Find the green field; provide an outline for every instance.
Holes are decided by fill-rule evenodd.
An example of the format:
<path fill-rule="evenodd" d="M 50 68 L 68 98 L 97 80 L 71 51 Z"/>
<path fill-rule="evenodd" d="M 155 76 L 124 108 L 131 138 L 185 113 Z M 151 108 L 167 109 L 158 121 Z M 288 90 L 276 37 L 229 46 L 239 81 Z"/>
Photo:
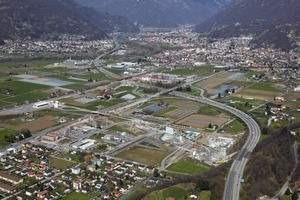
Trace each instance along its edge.
<path fill-rule="evenodd" d="M 204 115 L 215 116 L 221 114 L 222 112 L 216 108 L 206 105 L 201 105 L 198 111 L 198 113 Z"/>
<path fill-rule="evenodd" d="M 116 91 L 125 91 L 130 92 L 135 88 L 131 86 L 121 86 L 117 88 Z"/>
<path fill-rule="evenodd" d="M 258 90 L 262 90 L 268 92 L 266 91 L 275 92 L 279 92 L 283 91 L 277 88 L 273 86 L 275 85 L 271 83 L 267 83 L 259 82 L 260 83 L 256 83 L 246 88 L 249 89 Z"/>
<path fill-rule="evenodd" d="M 173 186 L 169 188 L 162 191 L 160 191 L 154 192 L 148 195 L 145 199 L 146 200 L 165 200 L 166 198 L 171 197 L 175 198 L 177 200 L 185 200 L 187 195 L 188 195 L 188 191 L 180 187 L 176 186 Z"/>
<path fill-rule="evenodd" d="M 67 99 L 60 100 L 63 102 L 67 105 L 72 106 L 83 108 L 90 110 L 96 110 L 100 108 L 104 108 L 108 107 L 124 102 L 124 100 L 120 99 L 111 99 L 107 101 L 100 100 L 96 100 L 89 103 L 83 104 L 76 102 L 75 99 L 71 98 L 67 98 Z"/>
<path fill-rule="evenodd" d="M 11 143 L 5 141 L 4 138 L 7 134 L 7 136 L 11 135 L 15 135 L 19 132 L 13 130 L 3 129 L 5 130 L 0 130 L 0 149 L 4 148 L 5 147 Z"/>
<path fill-rule="evenodd" d="M 269 136 L 270 135 L 261 134 L 260 137 L 259 141 L 262 141 L 268 138 Z"/>
<path fill-rule="evenodd" d="M 106 70 L 114 74 L 119 75 L 123 75 L 123 74 L 125 70 L 121 69 L 117 69 L 105 68 Z"/>
<path fill-rule="evenodd" d="M 66 196 L 61 199 L 64 200 L 91 200 L 92 198 L 97 196 L 99 194 L 95 193 L 84 194 L 82 193 L 72 192 Z"/>
<path fill-rule="evenodd" d="M 203 172 L 208 171 L 209 169 L 208 167 L 203 165 L 199 163 L 194 162 L 192 159 L 188 159 L 184 160 L 181 160 L 178 162 L 171 165 L 167 168 L 167 170 L 179 173 L 189 174 L 192 175 L 199 174 Z"/>
<path fill-rule="evenodd" d="M 211 191 L 201 191 L 199 195 L 199 196 L 198 200 L 210 200 L 211 196 Z"/>
<path fill-rule="evenodd" d="M 39 67 L 44 66 L 55 63 L 55 62 L 59 62 L 56 60 L 38 60 L 36 61 L 19 61 L 1 62 L 0 65 L 1 69 L 3 69 L 3 67 L 9 67 L 22 66 L 26 65 L 32 67 Z M 25 70 L 27 70 L 26 67 Z"/>
<path fill-rule="evenodd" d="M 124 132 L 135 135 L 133 131 L 129 130 L 126 126 L 127 125 L 117 125 L 110 127 L 108 130 L 112 132 Z"/>
<path fill-rule="evenodd" d="M 65 160 L 52 157 L 50 157 L 49 160 L 50 167 L 51 166 L 55 168 L 62 169 L 60 170 L 65 170 L 75 165 L 75 164 L 76 163 Z"/>
<path fill-rule="evenodd" d="M 146 192 L 148 190 L 145 188 L 138 188 L 138 189 L 134 191 L 134 192 L 129 194 L 125 199 L 125 200 L 129 200 L 136 199 L 136 195 L 137 196 Z"/>
<path fill-rule="evenodd" d="M 18 81 L 8 81 L 10 82 L 0 83 L 0 90 L 4 90 L 9 89 L 13 94 L 9 96 L 3 95 L 0 96 L 0 108 L 3 105 L 1 101 L 6 102 L 23 103 L 26 101 L 35 101 L 39 99 L 48 97 L 50 95 L 41 91 L 42 90 L 50 88 L 49 86 L 39 85 L 40 84 L 29 83 Z"/>
<path fill-rule="evenodd" d="M 248 72 L 244 75 L 248 78 L 249 78 L 253 76 L 254 75 L 258 74 L 262 74 L 265 72 L 261 71 L 251 71 L 249 72 Z"/>
<path fill-rule="evenodd" d="M 169 153 L 165 151 L 162 151 L 150 149 L 142 147 L 134 147 L 121 152 L 120 152 L 114 156 L 120 158 L 137 162 L 145 164 L 152 166 L 154 166 L 160 163 Z"/>
<path fill-rule="evenodd" d="M 224 130 L 225 130 L 231 133 L 238 133 L 244 131 L 246 127 L 245 128 L 244 124 L 237 120 L 235 120 L 230 123 L 224 126 Z"/>
<path fill-rule="evenodd" d="M 160 116 L 164 117 L 166 113 L 167 113 L 176 109 L 178 108 L 171 106 L 168 107 L 160 111 L 155 112 L 151 115 L 158 116 Z"/>

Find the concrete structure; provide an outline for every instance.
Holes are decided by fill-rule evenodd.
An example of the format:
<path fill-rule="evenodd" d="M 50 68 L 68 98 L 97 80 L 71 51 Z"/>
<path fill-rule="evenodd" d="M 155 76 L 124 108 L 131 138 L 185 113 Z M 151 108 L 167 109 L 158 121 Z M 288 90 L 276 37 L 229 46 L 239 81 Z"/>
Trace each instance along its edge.
<path fill-rule="evenodd" d="M 44 136 L 42 138 L 43 140 L 53 142 L 57 141 L 59 139 L 59 135 L 58 134 L 53 132 L 50 132 L 48 133 Z"/>
<path fill-rule="evenodd" d="M 23 179 L 8 173 L 1 171 L 0 172 L 0 179 L 11 183 L 14 184 L 18 184 L 23 182 Z"/>
<path fill-rule="evenodd" d="M 3 183 L 0 182 L 0 191 L 7 193 L 12 193 L 16 192 L 16 188 L 7 184 Z"/>
<path fill-rule="evenodd" d="M 170 127 L 167 126 L 166 129 L 166 133 L 172 135 L 174 135 L 174 129 Z"/>
<path fill-rule="evenodd" d="M 128 100 L 132 100 L 136 98 L 134 95 L 130 94 L 127 94 L 123 96 L 122 95 L 121 99 Z"/>
<path fill-rule="evenodd" d="M 64 65 L 72 67 L 83 66 L 87 66 L 89 64 L 89 60 L 80 60 L 82 61 L 69 59 L 65 61 L 64 60 Z"/>

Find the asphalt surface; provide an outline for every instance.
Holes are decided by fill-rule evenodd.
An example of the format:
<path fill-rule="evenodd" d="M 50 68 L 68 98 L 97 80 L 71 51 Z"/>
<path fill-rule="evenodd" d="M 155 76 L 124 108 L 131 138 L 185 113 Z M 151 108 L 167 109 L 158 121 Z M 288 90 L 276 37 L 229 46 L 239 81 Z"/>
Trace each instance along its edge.
<path fill-rule="evenodd" d="M 261 131 L 258 125 L 255 120 L 245 113 L 237 109 L 221 103 L 212 100 L 203 96 L 203 91 L 201 91 L 201 97 L 198 97 L 177 92 L 172 92 L 177 96 L 179 96 L 203 103 L 229 112 L 242 120 L 247 126 L 249 131 L 249 135 L 246 142 L 237 154 L 236 158 L 233 162 L 227 177 L 223 196 L 223 200 L 239 200 L 239 193 L 241 185 L 241 180 L 245 166 L 248 160 L 251 153 L 259 141 Z"/>

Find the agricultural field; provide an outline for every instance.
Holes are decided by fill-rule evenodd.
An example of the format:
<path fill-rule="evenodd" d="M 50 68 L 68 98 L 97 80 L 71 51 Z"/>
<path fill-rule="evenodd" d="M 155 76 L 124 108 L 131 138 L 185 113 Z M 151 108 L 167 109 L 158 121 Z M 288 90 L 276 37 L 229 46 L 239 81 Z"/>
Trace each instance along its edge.
<path fill-rule="evenodd" d="M 96 99 L 87 103 L 82 103 L 77 100 L 73 98 L 65 98 L 67 99 L 62 99 L 61 102 L 64 103 L 69 106 L 73 106 L 90 110 L 94 110 L 101 109 L 108 107 L 124 102 L 124 100 L 120 99 L 111 99 L 106 101 L 102 100 Z"/>
<path fill-rule="evenodd" d="M 198 111 L 198 114 L 213 116 L 214 116 L 218 115 L 222 113 L 219 109 L 206 105 L 201 105 Z"/>
<path fill-rule="evenodd" d="M 43 67 L 44 66 L 55 63 L 60 61 L 56 59 L 54 60 L 45 60 L 27 61 L 17 61 L 1 62 L 0 64 L 1 70 L 9 72 L 10 71 L 18 71 L 20 74 L 20 70 L 22 73 L 22 68 L 24 71 L 28 71 L 28 69 Z M 23 67 L 20 67 L 21 66 Z"/>
<path fill-rule="evenodd" d="M 61 199 L 64 200 L 80 200 L 78 199 L 83 200 L 91 200 L 92 198 L 97 196 L 97 193 L 92 193 L 86 194 L 79 192 L 72 192 L 66 196 Z"/>
<path fill-rule="evenodd" d="M 58 169 L 65 170 L 75 165 L 75 164 L 76 163 L 72 162 L 62 159 L 51 157 L 49 159 L 49 165 L 53 167 Z"/>
<path fill-rule="evenodd" d="M 190 188 L 192 187 L 187 185 L 189 184 L 178 184 L 180 185 L 173 186 L 163 190 L 153 192 L 143 199 L 146 200 L 164 200 L 169 197 L 172 197 L 176 199 L 176 200 L 180 200 L 191 199 L 187 197 L 189 194 L 188 190 L 193 188 Z"/>
<path fill-rule="evenodd" d="M 199 103 L 193 101 L 177 99 L 162 99 L 158 100 L 145 103 L 144 105 L 139 108 L 147 108 L 147 107 L 151 109 L 152 107 L 156 108 L 152 111 L 154 111 L 151 115 L 164 117 L 172 119 L 179 119 L 187 115 L 191 114 L 197 110 L 198 110 L 199 104 Z M 158 106 L 162 108 L 163 109 L 156 109 L 157 105 L 161 102 L 165 102 L 164 103 L 168 104 L 168 106 Z"/>
<path fill-rule="evenodd" d="M 230 123 L 225 125 L 223 128 L 223 130 L 227 131 L 225 132 L 234 133 L 238 133 L 244 131 L 246 129 L 245 125 L 238 120 L 234 119 L 236 120 L 234 120 Z"/>
<path fill-rule="evenodd" d="M 139 131 L 134 131 L 127 125 L 123 124 L 121 125 L 116 125 L 112 127 L 111 127 L 108 129 L 110 133 L 111 132 L 125 132 L 133 135 L 137 135 Z"/>
<path fill-rule="evenodd" d="M 175 101 L 168 102 L 172 107 L 172 109 L 168 110 L 162 116 L 168 117 L 172 119 L 179 119 L 187 115 L 191 114 L 197 110 L 198 110 L 199 106 L 199 103 L 193 101 L 183 100 L 177 100 Z"/>
<path fill-rule="evenodd" d="M 203 172 L 207 171 L 210 169 L 202 164 L 198 163 L 200 162 L 187 158 L 189 159 L 185 159 L 178 161 L 178 162 L 171 165 L 167 168 L 168 171 L 173 172 L 187 174 L 194 175 L 199 174 Z"/>
<path fill-rule="evenodd" d="M 9 81 L 4 83 L 4 82 L 0 83 L 0 93 L 1 91 L 0 98 L 0 108 L 1 108 L 3 104 L 12 103 L 23 103 L 27 101 L 30 102 L 36 101 L 36 100 L 48 97 L 50 95 L 47 93 L 43 92 L 43 90 L 51 88 L 48 86 L 18 81 Z"/>
<path fill-rule="evenodd" d="M 284 95 L 284 91 L 282 90 L 278 87 L 274 87 L 274 84 L 268 83 L 260 82 L 251 85 L 247 87 L 242 91 L 232 95 L 232 96 L 241 98 L 245 99 L 249 99 L 268 100 L 273 100 L 275 96 L 280 96 Z"/>
<path fill-rule="evenodd" d="M 232 85 L 236 85 L 234 83 L 234 79 L 233 79 L 236 73 L 234 72 L 221 72 L 212 77 L 208 79 L 206 79 L 202 81 L 195 84 L 196 87 L 199 87 L 205 89 L 209 94 L 213 94 L 216 89 L 223 85 L 228 85 L 228 84 Z M 238 84 L 241 85 L 241 83 Z"/>
<path fill-rule="evenodd" d="M 19 124 L 11 124 L 11 122 L 7 123 L 0 123 L 0 126 L 5 128 L 17 131 L 21 131 L 23 129 L 28 129 L 33 133 L 47 128 L 52 127 L 58 124 L 58 122 L 52 119 L 55 117 L 48 115 L 44 116 L 43 116 L 32 121 L 26 122 Z"/>
<path fill-rule="evenodd" d="M 163 73 L 174 74 L 187 76 L 191 75 L 206 76 L 210 75 L 214 73 L 214 66 L 210 65 L 202 65 L 204 66 L 194 67 L 185 68 L 175 69 L 167 69 L 165 68 L 157 70 L 156 72 Z"/>
<path fill-rule="evenodd" d="M 178 125 L 188 126 L 196 128 L 206 128 L 210 123 L 214 125 L 215 124 L 217 124 L 218 126 L 222 126 L 221 125 L 228 121 L 228 117 L 219 115 L 220 116 L 211 116 L 207 115 L 193 114 L 195 115 L 191 115 L 175 123 Z"/>
<path fill-rule="evenodd" d="M 154 166 L 160 163 L 169 153 L 166 151 L 161 150 L 161 151 L 151 149 L 142 147 L 134 147 L 127 150 L 125 150 L 115 155 L 115 156 L 126 160 L 130 160 L 136 162 L 145 164 L 150 166 Z"/>

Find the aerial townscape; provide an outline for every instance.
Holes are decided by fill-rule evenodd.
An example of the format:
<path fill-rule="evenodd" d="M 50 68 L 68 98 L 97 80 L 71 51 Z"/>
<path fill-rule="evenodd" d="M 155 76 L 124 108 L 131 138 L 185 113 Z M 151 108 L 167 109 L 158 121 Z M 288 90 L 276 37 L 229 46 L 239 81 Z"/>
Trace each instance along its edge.
<path fill-rule="evenodd" d="M 0 199 L 7 200 L 233 200 L 300 200 L 300 8 L 300 0 L 88 0 L 0 0 Z"/>

